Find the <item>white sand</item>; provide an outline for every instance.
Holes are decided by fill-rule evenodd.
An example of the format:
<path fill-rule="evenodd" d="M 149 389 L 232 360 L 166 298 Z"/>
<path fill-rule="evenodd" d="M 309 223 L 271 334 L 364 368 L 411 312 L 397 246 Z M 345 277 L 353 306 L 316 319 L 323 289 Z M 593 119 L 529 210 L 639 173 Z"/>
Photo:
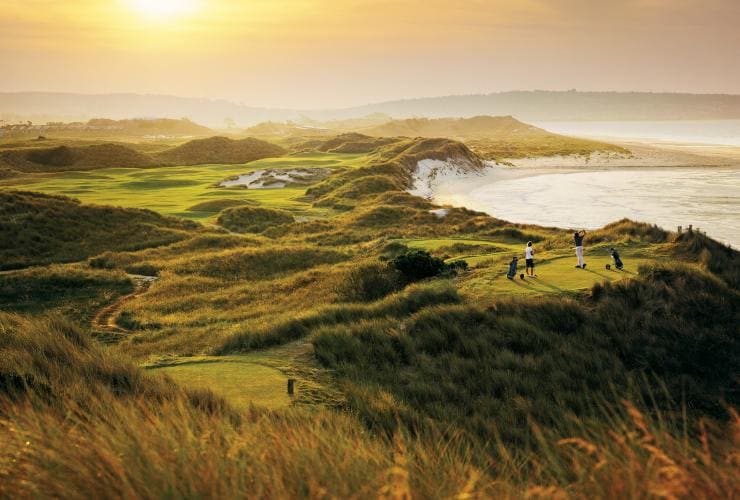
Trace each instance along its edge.
<path fill-rule="evenodd" d="M 595 167 L 668 167 L 690 166 L 701 167 L 734 166 L 740 164 L 740 147 L 732 146 L 720 146 L 684 143 L 662 143 L 658 144 L 639 141 L 618 143 L 629 150 L 632 154 L 604 153 L 596 153 L 589 156 L 578 155 L 543 157 L 519 159 L 507 159 L 505 163 L 511 163 L 514 167 L 523 168 L 572 168 Z"/>
<path fill-rule="evenodd" d="M 326 173 L 326 169 L 298 169 L 284 170 L 272 169 L 268 170 L 262 169 L 238 176 L 221 182 L 218 186 L 223 187 L 243 186 L 249 189 L 276 189 L 283 188 L 290 183 L 297 183 L 301 184 L 318 175 Z"/>
<path fill-rule="evenodd" d="M 411 194 L 429 199 L 433 196 L 439 186 L 445 184 L 450 181 L 472 175 L 480 175 L 479 169 L 466 160 L 448 158 L 447 160 L 441 160 L 427 159 L 419 161 L 413 176 L 413 187 L 409 191 Z"/>

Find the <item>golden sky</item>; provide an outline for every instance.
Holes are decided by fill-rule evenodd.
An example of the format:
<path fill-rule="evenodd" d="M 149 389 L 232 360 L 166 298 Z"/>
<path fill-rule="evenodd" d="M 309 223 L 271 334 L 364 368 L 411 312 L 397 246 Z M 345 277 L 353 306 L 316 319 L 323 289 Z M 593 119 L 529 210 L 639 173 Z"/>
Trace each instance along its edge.
<path fill-rule="evenodd" d="M 93 93 L 134 92 L 231 99 L 253 105 L 307 108 L 347 106 L 398 98 L 528 89 L 633 90 L 740 93 L 740 0 L 154 0 L 0 0 L 0 91 L 44 90 Z"/>

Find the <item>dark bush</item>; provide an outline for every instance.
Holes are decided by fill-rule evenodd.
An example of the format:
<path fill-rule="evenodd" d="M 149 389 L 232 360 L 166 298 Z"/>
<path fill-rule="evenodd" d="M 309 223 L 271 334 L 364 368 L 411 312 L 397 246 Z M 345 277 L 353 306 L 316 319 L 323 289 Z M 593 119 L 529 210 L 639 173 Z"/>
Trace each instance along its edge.
<path fill-rule="evenodd" d="M 412 282 L 439 275 L 446 268 L 443 260 L 433 256 L 428 252 L 424 250 L 411 250 L 393 258 L 389 263 L 400 272 L 407 281 Z"/>
<path fill-rule="evenodd" d="M 89 267 L 96 269 L 102 269 L 111 270 L 116 268 L 116 262 L 109 256 L 105 254 L 94 258 L 89 259 Z"/>
<path fill-rule="evenodd" d="M 125 271 L 130 274 L 145 276 L 153 277 L 159 275 L 159 269 L 155 266 L 151 264 L 143 263 L 138 264 L 133 264 L 125 268 Z"/>
<path fill-rule="evenodd" d="M 464 260 L 460 260 L 447 264 L 441 259 L 433 256 L 428 252 L 424 250 L 410 250 L 396 256 L 390 260 L 390 265 L 401 273 L 407 282 L 413 282 L 432 277 L 441 275 L 446 276 L 452 276 L 456 275 L 458 271 L 463 271 L 468 268 L 468 264 Z"/>

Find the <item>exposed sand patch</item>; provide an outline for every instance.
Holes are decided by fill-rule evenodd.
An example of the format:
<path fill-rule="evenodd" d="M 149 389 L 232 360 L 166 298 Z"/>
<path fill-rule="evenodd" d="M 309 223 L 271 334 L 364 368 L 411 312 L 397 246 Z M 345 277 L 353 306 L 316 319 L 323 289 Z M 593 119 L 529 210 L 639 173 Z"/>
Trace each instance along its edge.
<path fill-rule="evenodd" d="M 458 179 L 472 175 L 478 175 L 482 172 L 480 169 L 466 160 L 448 158 L 447 160 L 441 160 L 427 159 L 419 161 L 413 176 L 413 182 L 412 187 L 408 192 L 413 195 L 423 197 L 429 199 L 433 197 L 437 187 L 449 181 Z"/>
<path fill-rule="evenodd" d="M 632 152 L 628 155 L 611 152 L 601 152 L 588 155 L 555 156 L 517 159 L 507 159 L 501 162 L 520 168 L 572 168 L 595 167 L 715 167 L 737 166 L 740 162 L 740 147 L 682 143 L 649 143 L 638 141 L 617 143 Z"/>
<path fill-rule="evenodd" d="M 219 187 L 226 187 L 241 186 L 248 189 L 277 189 L 289 186 L 306 186 L 324 179 L 329 175 L 330 170 L 325 168 L 302 168 L 289 170 L 279 169 L 268 169 L 256 170 L 252 172 L 227 179 L 219 183 Z"/>

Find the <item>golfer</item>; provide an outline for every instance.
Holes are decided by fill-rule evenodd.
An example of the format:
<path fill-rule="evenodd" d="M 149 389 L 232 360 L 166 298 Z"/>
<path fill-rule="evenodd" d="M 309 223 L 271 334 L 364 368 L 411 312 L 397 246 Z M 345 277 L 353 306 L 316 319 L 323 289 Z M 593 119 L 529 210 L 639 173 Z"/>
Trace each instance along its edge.
<path fill-rule="evenodd" d="M 525 249 L 525 254 L 526 272 L 527 276 L 532 277 L 536 277 L 534 266 L 534 258 L 533 258 L 535 251 L 533 247 L 533 242 L 529 241 Z"/>
<path fill-rule="evenodd" d="M 577 268 L 585 269 L 586 265 L 583 254 L 583 240 L 587 231 L 584 230 L 574 232 L 574 238 L 576 255 L 578 260 Z"/>

